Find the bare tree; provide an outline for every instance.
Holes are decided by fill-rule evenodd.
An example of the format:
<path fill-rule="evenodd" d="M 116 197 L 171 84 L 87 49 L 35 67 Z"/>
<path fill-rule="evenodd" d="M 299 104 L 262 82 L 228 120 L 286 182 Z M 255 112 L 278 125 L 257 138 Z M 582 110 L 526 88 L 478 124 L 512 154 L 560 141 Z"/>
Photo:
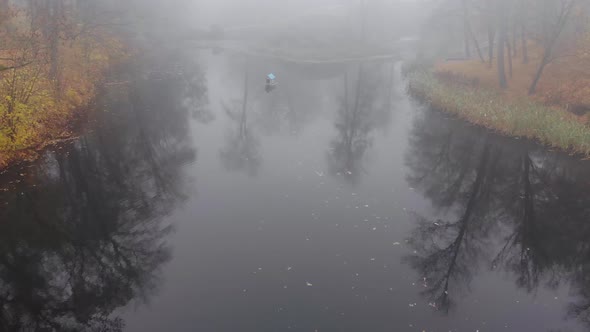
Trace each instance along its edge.
<path fill-rule="evenodd" d="M 544 22 L 543 29 L 545 32 L 542 39 L 543 41 L 543 55 L 533 80 L 528 91 L 529 95 L 535 94 L 538 83 L 541 78 L 546 66 L 554 60 L 554 50 L 560 36 L 574 9 L 577 0 L 560 0 L 560 7 L 555 22 Z"/>
<path fill-rule="evenodd" d="M 526 29 L 526 19 L 521 18 L 521 45 L 523 58 L 522 59 L 523 63 L 526 64 L 529 62 L 528 55 L 528 43 Z M 524 12 L 524 1 L 526 0 L 523 0 L 522 4 L 523 10 L 523 14 Z"/>
<path fill-rule="evenodd" d="M 507 27 L 506 8 L 507 10 L 506 0 L 499 0 L 498 3 L 497 14 L 498 12 L 498 49 L 497 54 L 498 72 L 499 84 L 501 88 L 505 88 L 508 86 L 506 77 L 505 68 L 505 47 L 507 40 Z"/>
<path fill-rule="evenodd" d="M 471 39 L 480 59 L 482 63 L 486 63 L 480 46 L 469 19 L 469 13 L 467 5 L 466 0 L 463 1 L 464 13 L 464 27 L 466 35 L 466 45 L 465 43 L 466 51 L 466 57 L 469 58 L 470 56 L 469 43 L 469 39 Z"/>
<path fill-rule="evenodd" d="M 468 7 L 467 0 L 462 0 L 463 20 L 463 25 L 465 56 L 466 58 L 470 58 L 471 56 L 470 44 L 471 34 L 469 23 L 469 12 Z"/>
<path fill-rule="evenodd" d="M 512 78 L 513 76 L 513 64 L 512 60 L 513 48 L 509 40 L 508 39 L 506 43 L 507 49 L 507 53 L 508 65 L 509 77 Z"/>
<path fill-rule="evenodd" d="M 487 13 L 487 17 L 488 51 L 488 55 L 489 65 L 491 68 L 493 64 L 494 52 L 494 46 L 496 35 L 496 24 L 494 23 L 495 17 L 494 13 L 495 11 L 494 7 L 491 1 L 488 1 Z"/>

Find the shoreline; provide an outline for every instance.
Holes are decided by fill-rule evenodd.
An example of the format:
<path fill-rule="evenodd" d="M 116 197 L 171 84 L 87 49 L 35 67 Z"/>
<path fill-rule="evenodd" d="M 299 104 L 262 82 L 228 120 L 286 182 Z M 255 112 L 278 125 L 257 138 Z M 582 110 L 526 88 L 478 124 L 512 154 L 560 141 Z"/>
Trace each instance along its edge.
<path fill-rule="evenodd" d="M 500 92 L 485 88 L 444 82 L 431 72 L 411 72 L 408 77 L 408 92 L 417 99 L 426 103 L 434 108 L 456 116 L 470 123 L 509 137 L 521 137 L 533 140 L 547 147 L 557 149 L 573 155 L 579 155 L 583 158 L 590 157 L 590 128 L 579 121 L 563 112 L 551 108 L 529 98 L 510 99 Z"/>
<path fill-rule="evenodd" d="M 41 156 L 48 148 L 60 145 L 68 142 L 77 140 L 80 136 L 80 133 L 71 133 L 71 135 L 66 135 L 59 137 L 40 143 L 39 145 L 14 151 L 0 151 L 3 153 L 9 153 L 7 157 L 1 157 L 6 159 L 0 159 L 0 176 L 12 168 L 17 168 L 27 163 L 33 162 L 41 157 Z"/>
<path fill-rule="evenodd" d="M 362 62 L 384 61 L 399 58 L 399 50 L 393 50 L 389 52 L 375 52 L 371 54 L 359 55 L 343 55 L 335 54 L 326 56 L 318 55 L 314 56 L 304 55 L 294 55 L 293 50 L 264 48 L 250 48 L 240 45 L 236 46 L 229 43 L 218 42 L 218 43 L 213 42 L 191 41 L 196 44 L 203 44 L 196 46 L 205 49 L 213 49 L 217 48 L 227 52 L 247 56 L 266 58 L 272 60 L 282 61 L 288 63 L 312 65 L 331 64 L 342 64 Z"/>
<path fill-rule="evenodd" d="M 18 168 L 25 164 L 34 162 L 42 156 L 44 152 L 48 149 L 71 141 L 75 141 L 83 135 L 96 109 L 95 104 L 96 95 L 93 93 L 92 98 L 78 107 L 68 110 L 67 116 L 60 120 L 65 124 L 61 133 L 53 135 L 50 131 L 46 133 L 47 137 L 41 138 L 29 145 L 18 149 L 10 150 L 0 150 L 0 176 L 13 168 Z M 107 86 L 102 76 L 97 82 L 93 83 L 93 90 L 96 91 Z"/>

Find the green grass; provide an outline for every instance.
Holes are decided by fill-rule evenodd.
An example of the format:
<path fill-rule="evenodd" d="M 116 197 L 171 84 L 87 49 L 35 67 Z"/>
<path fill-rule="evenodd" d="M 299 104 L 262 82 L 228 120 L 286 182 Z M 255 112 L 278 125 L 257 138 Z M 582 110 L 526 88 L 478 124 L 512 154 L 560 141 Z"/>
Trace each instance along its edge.
<path fill-rule="evenodd" d="M 486 127 L 505 135 L 525 137 L 539 141 L 543 144 L 569 152 L 583 154 L 590 157 L 590 128 L 563 112 L 552 109 L 530 99 L 510 100 L 498 92 L 490 91 L 480 88 L 473 88 L 442 82 L 430 73 L 426 72 L 415 72 L 409 75 L 409 90 L 416 97 L 431 104 L 435 108 L 454 114 L 474 124 Z"/>

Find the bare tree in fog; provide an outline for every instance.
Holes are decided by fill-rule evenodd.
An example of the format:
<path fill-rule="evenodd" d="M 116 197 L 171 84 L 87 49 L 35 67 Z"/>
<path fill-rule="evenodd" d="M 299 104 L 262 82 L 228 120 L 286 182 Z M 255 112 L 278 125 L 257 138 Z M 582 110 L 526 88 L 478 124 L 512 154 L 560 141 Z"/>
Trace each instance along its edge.
<path fill-rule="evenodd" d="M 545 13 L 549 11 L 557 13 L 556 15 L 551 13 L 549 17 L 543 16 L 543 31 L 541 37 L 542 38 L 543 54 L 532 82 L 529 88 L 529 94 L 534 94 L 546 66 L 555 59 L 555 49 L 560 37 L 574 10 L 578 0 L 563 0 L 558 4 L 545 0 L 542 5 L 549 8 L 543 8 L 542 12 Z"/>
<path fill-rule="evenodd" d="M 567 56 L 576 56 L 573 44 L 584 40 L 583 34 L 585 23 L 577 22 L 573 17 L 588 17 L 588 5 L 579 0 L 542 0 L 538 1 L 520 0 L 516 1 L 500 0 L 496 1 L 480 0 L 441 0 L 431 2 L 432 13 L 423 28 L 423 47 L 431 49 L 441 40 L 441 48 L 433 52 L 438 56 L 456 57 L 459 49 L 463 49 L 463 56 L 467 61 L 473 57 L 472 46 L 476 49 L 478 58 L 484 63 L 483 50 L 487 47 L 487 60 L 489 68 L 495 63 L 500 88 L 507 88 L 513 75 L 513 60 L 520 56 L 522 63 L 530 63 L 529 45 L 536 45 L 533 50 L 540 49 L 541 53 L 534 76 L 526 79 L 530 81 L 528 90 L 529 94 L 534 94 L 548 64 L 557 59 Z M 485 47 L 480 46 L 479 39 L 488 39 Z M 518 75 L 528 75 L 528 72 L 519 71 Z"/>

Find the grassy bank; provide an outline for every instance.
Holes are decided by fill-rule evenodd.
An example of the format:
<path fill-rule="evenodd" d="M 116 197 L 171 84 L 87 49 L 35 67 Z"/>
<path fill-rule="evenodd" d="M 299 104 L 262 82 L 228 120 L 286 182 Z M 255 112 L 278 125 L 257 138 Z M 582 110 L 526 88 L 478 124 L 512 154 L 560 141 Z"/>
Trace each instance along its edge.
<path fill-rule="evenodd" d="M 435 108 L 454 114 L 474 124 L 486 127 L 506 135 L 524 137 L 536 140 L 546 145 L 566 151 L 590 156 L 590 128 L 568 113 L 555 109 L 529 98 L 508 98 L 501 92 L 491 89 L 482 88 L 468 81 L 452 83 L 427 72 L 419 71 L 409 75 L 409 90 L 416 97 L 431 104 Z"/>

